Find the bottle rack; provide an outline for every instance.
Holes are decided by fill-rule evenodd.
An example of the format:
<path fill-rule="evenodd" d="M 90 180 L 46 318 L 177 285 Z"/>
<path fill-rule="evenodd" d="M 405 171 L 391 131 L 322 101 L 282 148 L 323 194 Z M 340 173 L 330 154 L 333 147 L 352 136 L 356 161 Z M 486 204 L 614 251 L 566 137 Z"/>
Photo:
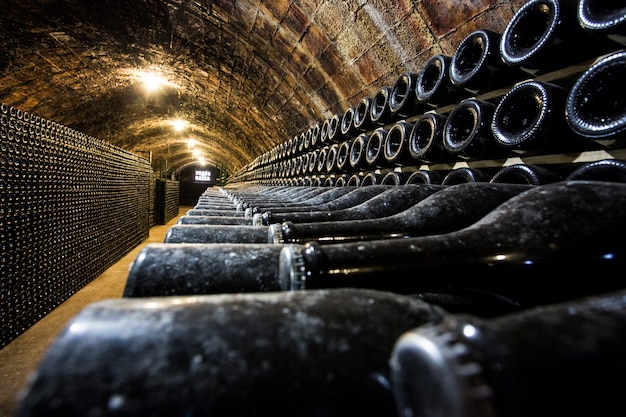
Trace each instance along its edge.
<path fill-rule="evenodd" d="M 154 175 L 149 163 L 146 159 L 67 127 L 3 104 L 0 109 L 0 251 L 2 257 L 0 269 L 0 347 L 4 346 L 116 262 L 137 245 L 147 238 L 149 227 L 153 224 L 154 202 Z"/>

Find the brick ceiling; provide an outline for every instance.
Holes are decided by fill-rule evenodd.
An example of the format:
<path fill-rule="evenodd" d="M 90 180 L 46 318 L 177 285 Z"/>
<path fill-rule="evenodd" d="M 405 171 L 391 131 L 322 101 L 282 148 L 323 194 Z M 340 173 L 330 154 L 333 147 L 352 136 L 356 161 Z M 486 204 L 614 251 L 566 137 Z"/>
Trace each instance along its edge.
<path fill-rule="evenodd" d="M 258 156 L 307 129 L 311 125 L 356 104 L 363 96 L 374 94 L 381 86 L 390 85 L 402 71 L 417 71 L 433 53 L 451 54 L 464 35 L 480 27 L 500 31 L 524 0 L 96 0 L 3 0 L 0 15 L 0 101 L 72 128 L 132 152 L 152 152 L 153 164 L 172 172 L 197 161 L 187 140 L 193 139 L 197 148 L 208 162 L 235 172 Z M 166 81 L 158 91 L 147 93 L 139 75 L 147 73 L 159 74 Z M 171 123 L 177 118 L 187 121 L 184 131 L 176 132 Z"/>

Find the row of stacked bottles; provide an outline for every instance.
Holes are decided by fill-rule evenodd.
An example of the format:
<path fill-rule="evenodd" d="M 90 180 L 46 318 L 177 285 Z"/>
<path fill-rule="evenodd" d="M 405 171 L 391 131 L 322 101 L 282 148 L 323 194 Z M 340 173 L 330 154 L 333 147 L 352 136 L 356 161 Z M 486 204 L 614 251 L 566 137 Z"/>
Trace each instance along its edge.
<path fill-rule="evenodd" d="M 366 185 L 382 182 L 385 176 L 388 183 L 406 183 L 413 172 L 420 171 L 410 181 L 441 181 L 452 170 L 459 167 L 486 168 L 492 174 L 499 168 L 524 160 L 543 165 L 571 163 L 596 159 L 598 153 L 624 156 L 622 110 L 619 104 L 623 89 L 621 78 L 626 53 L 620 49 L 625 43 L 618 37 L 620 20 L 615 16 L 613 26 L 592 24 L 606 15 L 620 16 L 618 5 L 608 11 L 583 2 L 578 8 L 563 2 L 529 2 L 516 13 L 502 33 L 484 29 L 476 30 L 463 39 L 452 56 L 437 54 L 427 61 L 418 73 L 402 73 L 392 85 L 383 87 L 372 96 L 365 96 L 354 106 L 313 124 L 303 131 L 261 155 L 230 178 L 229 184 L 294 185 L 359 185 L 367 176 Z"/>
<path fill-rule="evenodd" d="M 0 104 L 0 282 L 0 347 L 4 346 L 104 271 L 147 237 L 150 224 L 148 213 L 152 211 L 150 185 L 154 178 L 149 163 L 145 159 L 62 125 L 7 105 Z"/>
<path fill-rule="evenodd" d="M 369 416 L 616 416 L 626 411 L 621 376 L 626 367 L 622 353 L 626 345 L 626 293 L 620 279 L 626 255 L 622 241 L 626 226 L 626 162 L 618 156 L 623 109 L 614 75 L 623 73 L 626 63 L 621 54 L 608 53 L 610 70 L 601 70 L 602 90 L 595 75 L 567 72 L 581 91 L 606 92 L 602 113 L 613 121 L 608 133 L 593 128 L 585 146 L 602 146 L 601 158 L 574 158 L 544 166 L 527 162 L 459 167 L 440 163 L 415 166 L 425 181 L 320 186 L 299 176 L 281 175 L 280 163 L 308 152 L 293 143 L 274 149 L 234 176 L 226 187 L 207 189 L 194 208 L 168 229 L 164 242 L 145 245 L 129 269 L 123 298 L 94 303 L 78 314 L 52 344 L 23 392 L 16 416 L 45 415 L 82 416 L 86 415 Z M 529 12 L 535 25 L 544 11 L 561 12 L 561 1 L 531 0 L 514 16 L 513 23 Z M 511 131 L 524 130 L 526 118 L 508 116 Z M 477 95 L 481 105 L 502 94 L 485 92 Z M 562 79 L 550 70 L 532 80 Z M 520 102 L 546 104 L 534 94 Z M 454 170 L 465 180 L 442 180 Z M 406 115 L 402 121 L 412 123 L 422 116 Z M 440 181 L 429 180 L 441 165 Z M 439 108 L 429 113 L 452 116 Z M 544 116 L 528 120 L 540 125 Z M 589 2 L 580 0 L 581 11 Z"/>

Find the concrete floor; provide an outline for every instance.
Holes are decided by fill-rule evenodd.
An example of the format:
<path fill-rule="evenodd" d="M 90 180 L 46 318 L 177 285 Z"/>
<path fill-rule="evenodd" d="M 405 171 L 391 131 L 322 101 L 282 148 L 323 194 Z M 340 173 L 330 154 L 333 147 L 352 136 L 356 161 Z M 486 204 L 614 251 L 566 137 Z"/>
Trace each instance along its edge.
<path fill-rule="evenodd" d="M 0 350 L 0 417 L 12 417 L 19 393 L 30 374 L 36 367 L 48 347 L 70 319 L 80 312 L 87 305 L 100 300 L 115 298 L 121 298 L 126 281 L 129 267 L 143 247 L 149 243 L 162 243 L 169 227 L 177 223 L 179 217 L 193 207 L 187 206 L 179 206 L 179 215 L 165 225 L 159 225 L 152 227 L 149 231 L 149 238 L 142 244 L 136 247 L 123 258 L 30 328 L 6 346 Z"/>

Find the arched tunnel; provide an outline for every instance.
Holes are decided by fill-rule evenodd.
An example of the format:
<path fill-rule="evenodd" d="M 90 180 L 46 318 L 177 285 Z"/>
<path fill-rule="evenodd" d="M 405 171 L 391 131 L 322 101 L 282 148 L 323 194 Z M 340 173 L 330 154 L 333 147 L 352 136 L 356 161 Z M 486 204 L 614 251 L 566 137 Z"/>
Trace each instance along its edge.
<path fill-rule="evenodd" d="M 69 416 L 280 416 L 319 417 L 460 416 L 611 417 L 625 414 L 621 376 L 626 370 L 626 291 L 621 280 L 626 261 L 623 239 L 626 228 L 626 5 L 604 0 L 3 0 L 0 15 L 0 370 L 0 417 Z"/>
<path fill-rule="evenodd" d="M 234 173 L 258 156 L 307 129 L 311 125 L 357 104 L 363 96 L 372 96 L 380 87 L 392 84 L 403 71 L 417 72 L 432 55 L 440 53 L 451 55 L 462 38 L 478 27 L 501 31 L 523 1 L 245 1 L 238 0 L 216 1 L 95 1 L 7 1 L 0 19 L 3 52 L 0 62 L 0 101 L 72 128 L 135 153 L 151 152 L 154 164 L 169 175 L 199 160 L 190 150 L 190 140 L 206 162 Z M 174 130 L 175 121 L 182 121 L 181 130 Z"/>

